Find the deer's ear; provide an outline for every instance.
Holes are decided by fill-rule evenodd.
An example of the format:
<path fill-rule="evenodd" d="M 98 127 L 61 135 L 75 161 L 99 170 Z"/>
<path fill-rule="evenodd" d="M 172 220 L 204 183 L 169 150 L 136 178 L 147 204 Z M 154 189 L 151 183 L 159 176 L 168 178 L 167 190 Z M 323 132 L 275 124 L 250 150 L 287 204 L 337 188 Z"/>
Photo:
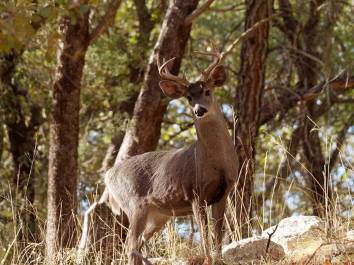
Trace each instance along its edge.
<path fill-rule="evenodd" d="M 186 88 L 186 87 L 173 81 L 167 80 L 163 80 L 159 82 L 159 85 L 165 95 L 171 98 L 175 99 L 179 98 L 184 95 Z"/>
<path fill-rule="evenodd" d="M 219 65 L 213 69 L 209 76 L 209 80 L 208 81 L 211 85 L 216 86 L 222 86 L 226 80 L 227 77 L 226 72 L 226 71 L 223 65 Z"/>

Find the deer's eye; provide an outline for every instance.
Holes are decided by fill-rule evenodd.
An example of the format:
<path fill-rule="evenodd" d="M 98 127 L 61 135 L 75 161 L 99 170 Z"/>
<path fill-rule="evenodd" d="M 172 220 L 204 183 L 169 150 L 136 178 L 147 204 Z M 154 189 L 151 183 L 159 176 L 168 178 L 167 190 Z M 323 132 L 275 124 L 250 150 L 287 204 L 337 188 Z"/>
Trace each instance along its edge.
<path fill-rule="evenodd" d="M 206 96 L 210 96 L 210 90 L 206 90 L 205 93 Z"/>
<path fill-rule="evenodd" d="M 193 100 L 192 99 L 191 96 L 187 96 L 187 99 L 189 102 Z"/>

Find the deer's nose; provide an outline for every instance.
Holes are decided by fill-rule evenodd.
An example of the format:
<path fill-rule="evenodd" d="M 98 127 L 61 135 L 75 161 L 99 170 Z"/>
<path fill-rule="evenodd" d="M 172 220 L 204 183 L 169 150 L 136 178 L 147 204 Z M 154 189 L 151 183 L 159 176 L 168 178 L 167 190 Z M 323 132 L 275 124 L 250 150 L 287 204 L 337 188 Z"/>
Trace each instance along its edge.
<path fill-rule="evenodd" d="M 205 108 L 201 106 L 198 106 L 195 110 L 194 112 L 197 117 L 202 117 L 208 110 Z"/>

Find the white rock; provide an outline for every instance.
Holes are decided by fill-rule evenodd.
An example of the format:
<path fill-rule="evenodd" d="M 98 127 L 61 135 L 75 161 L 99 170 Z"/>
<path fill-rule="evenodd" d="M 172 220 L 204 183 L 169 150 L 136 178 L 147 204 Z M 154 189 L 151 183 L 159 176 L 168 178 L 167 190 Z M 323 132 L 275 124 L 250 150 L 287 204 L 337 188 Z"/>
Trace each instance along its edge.
<path fill-rule="evenodd" d="M 322 244 L 326 242 L 325 226 L 325 222 L 318 217 L 314 216 L 295 216 L 287 218 L 280 221 L 277 228 L 276 232 L 272 235 L 271 240 L 281 245 L 284 249 L 287 257 L 293 257 L 292 261 L 293 260 L 300 260 L 304 258 L 312 255 Z M 277 226 L 273 226 L 264 231 L 262 234 L 263 237 L 267 237 L 269 233 L 272 233 Z"/>
<path fill-rule="evenodd" d="M 348 232 L 347 230 L 346 237 L 345 239 L 350 241 L 354 241 L 354 230 L 349 230 Z"/>
<path fill-rule="evenodd" d="M 248 264 L 251 262 L 257 262 L 261 261 L 265 259 L 279 260 L 284 257 L 284 252 L 283 247 L 278 244 L 271 241 L 269 245 L 268 253 L 266 253 L 266 249 L 268 241 L 268 238 L 256 237 L 253 237 L 233 242 L 230 244 L 223 247 L 222 253 L 223 257 L 223 261 L 227 264 Z"/>

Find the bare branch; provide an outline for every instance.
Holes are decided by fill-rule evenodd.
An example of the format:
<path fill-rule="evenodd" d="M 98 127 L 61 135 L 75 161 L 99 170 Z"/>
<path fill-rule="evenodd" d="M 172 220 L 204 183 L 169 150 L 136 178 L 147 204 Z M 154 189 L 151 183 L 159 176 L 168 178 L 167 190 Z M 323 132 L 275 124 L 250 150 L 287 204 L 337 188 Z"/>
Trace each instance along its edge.
<path fill-rule="evenodd" d="M 115 16 L 118 9 L 122 2 L 122 0 L 113 0 L 108 4 L 107 9 L 105 15 L 103 16 L 101 20 L 96 27 L 96 28 L 93 29 L 91 35 L 90 33 L 89 42 L 91 43 L 95 42 L 108 28 L 114 21 Z"/>
<path fill-rule="evenodd" d="M 278 225 L 280 224 L 277 224 L 273 231 L 274 232 L 269 233 L 268 231 L 267 235 L 268 233 L 268 239 L 266 247 L 266 253 L 268 253 L 270 244 L 271 238 L 274 234 L 278 228 Z"/>
<path fill-rule="evenodd" d="M 188 16 L 187 16 L 185 20 L 185 24 L 186 26 L 189 25 L 203 13 L 204 13 L 215 0 L 208 0 L 198 8 Z"/>
<path fill-rule="evenodd" d="M 306 100 L 310 100 L 314 99 L 320 95 L 324 90 L 328 89 L 334 91 L 336 91 L 348 89 L 353 89 L 354 87 L 354 76 L 348 77 L 350 76 L 345 76 L 343 77 L 336 77 L 331 80 L 323 82 L 313 87 L 302 96 L 302 99 Z"/>

